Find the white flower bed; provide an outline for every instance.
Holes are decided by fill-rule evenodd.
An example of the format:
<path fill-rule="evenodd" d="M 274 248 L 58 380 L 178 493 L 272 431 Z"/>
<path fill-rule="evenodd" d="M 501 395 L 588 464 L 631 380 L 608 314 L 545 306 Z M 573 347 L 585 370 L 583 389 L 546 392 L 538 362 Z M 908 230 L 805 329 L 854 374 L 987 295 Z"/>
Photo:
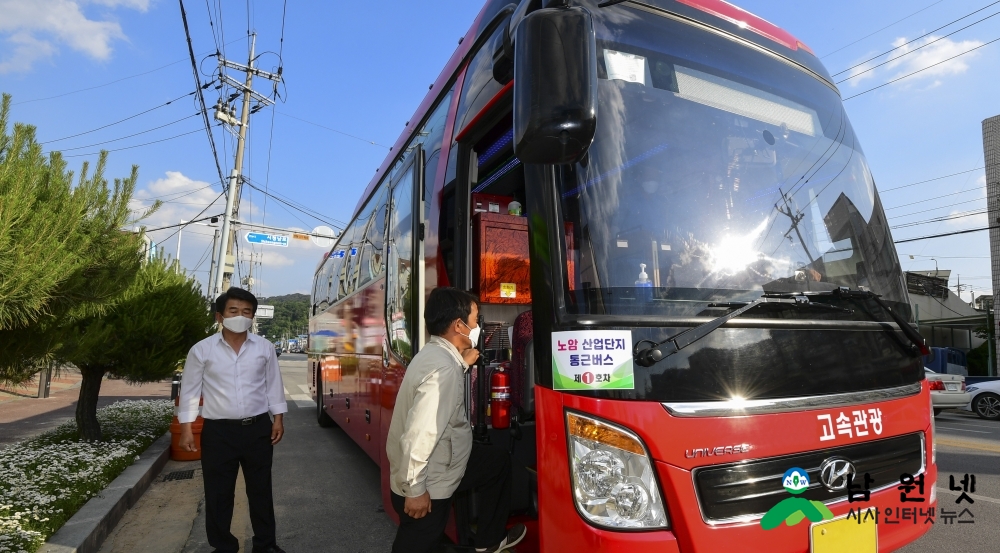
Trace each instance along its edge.
<path fill-rule="evenodd" d="M 75 422 L 70 421 L 33 439 L 10 446 L 0 451 L 0 553 L 33 553 L 78 510 L 137 459 L 139 454 L 168 429 L 173 413 L 173 403 L 167 400 L 148 401 L 120 401 L 97 411 L 105 441 L 97 443 L 78 442 Z"/>

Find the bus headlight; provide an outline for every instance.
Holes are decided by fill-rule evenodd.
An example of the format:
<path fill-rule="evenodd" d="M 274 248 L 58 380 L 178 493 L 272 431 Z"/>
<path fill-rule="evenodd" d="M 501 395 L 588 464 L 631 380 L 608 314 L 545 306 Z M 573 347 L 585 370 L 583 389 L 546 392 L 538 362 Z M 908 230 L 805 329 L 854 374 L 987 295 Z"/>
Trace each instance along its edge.
<path fill-rule="evenodd" d="M 642 441 L 631 431 L 610 423 L 569 411 L 566 416 L 569 439 L 569 458 L 575 504 L 579 513 L 591 523 L 608 528 L 667 528 L 668 520 L 652 462 Z"/>

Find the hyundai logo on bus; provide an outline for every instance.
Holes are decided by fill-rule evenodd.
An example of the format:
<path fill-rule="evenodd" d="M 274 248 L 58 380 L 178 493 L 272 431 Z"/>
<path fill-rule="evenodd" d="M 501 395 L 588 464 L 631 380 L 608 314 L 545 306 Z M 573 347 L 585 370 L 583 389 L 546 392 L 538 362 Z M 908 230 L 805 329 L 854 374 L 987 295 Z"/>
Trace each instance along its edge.
<path fill-rule="evenodd" d="M 831 492 L 842 491 L 848 488 L 849 482 L 856 477 L 856 469 L 852 462 L 844 458 L 836 457 L 832 457 L 823 461 L 820 467 L 820 479 L 825 488 Z"/>
<path fill-rule="evenodd" d="M 286 235 L 255 232 L 248 232 L 245 236 L 247 243 L 276 246 L 284 247 L 288 247 L 289 237 Z"/>

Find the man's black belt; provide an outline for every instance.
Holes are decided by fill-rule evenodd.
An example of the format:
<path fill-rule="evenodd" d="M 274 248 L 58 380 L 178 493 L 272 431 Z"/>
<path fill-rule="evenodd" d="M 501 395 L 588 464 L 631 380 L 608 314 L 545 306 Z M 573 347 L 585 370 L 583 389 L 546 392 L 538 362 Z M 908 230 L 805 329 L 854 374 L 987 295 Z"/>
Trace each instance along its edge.
<path fill-rule="evenodd" d="M 268 412 L 241 419 L 205 419 L 215 422 L 239 425 L 244 425 L 242 426 L 250 425 L 254 423 L 261 418 L 268 417 Z"/>

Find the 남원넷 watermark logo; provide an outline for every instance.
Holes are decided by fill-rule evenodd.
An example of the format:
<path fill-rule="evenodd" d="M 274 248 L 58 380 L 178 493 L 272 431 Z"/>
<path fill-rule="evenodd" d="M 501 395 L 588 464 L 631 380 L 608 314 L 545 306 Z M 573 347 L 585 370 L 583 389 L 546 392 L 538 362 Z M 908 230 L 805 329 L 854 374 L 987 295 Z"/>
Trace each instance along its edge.
<path fill-rule="evenodd" d="M 770 509 L 761 520 L 762 529 L 768 530 L 778 527 L 784 522 L 787 526 L 793 526 L 807 519 L 811 522 L 819 522 L 834 518 L 833 514 L 822 502 L 810 500 L 800 497 L 790 497 L 783 500 Z M 792 467 L 784 473 L 782 481 L 784 489 L 794 496 L 798 496 L 807 490 L 810 485 L 808 473 L 799 467 Z"/>

